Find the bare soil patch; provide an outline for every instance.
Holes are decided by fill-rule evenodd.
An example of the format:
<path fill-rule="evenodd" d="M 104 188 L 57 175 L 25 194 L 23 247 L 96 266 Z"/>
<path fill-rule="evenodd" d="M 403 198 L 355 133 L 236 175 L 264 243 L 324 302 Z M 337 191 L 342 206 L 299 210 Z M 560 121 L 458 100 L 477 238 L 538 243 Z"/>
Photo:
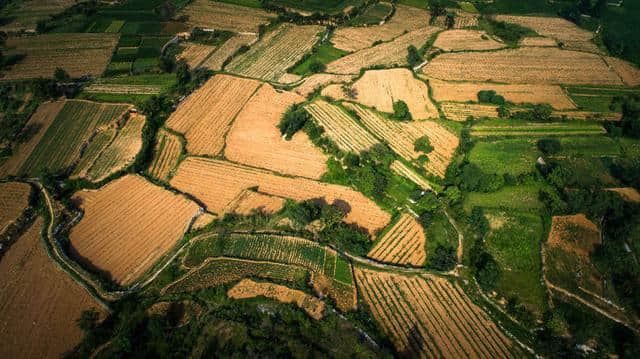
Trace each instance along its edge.
<path fill-rule="evenodd" d="M 502 50 L 493 52 L 445 53 L 439 56 L 422 68 L 422 72 L 431 77 L 444 80 L 463 81 L 491 81 L 508 83 L 547 84 L 586 84 L 619 85 L 623 84 L 617 74 L 607 66 L 600 56 L 594 54 L 581 52 L 542 47 L 527 47 L 523 48 Z"/>
<path fill-rule="evenodd" d="M 371 46 L 377 41 L 389 41 L 408 32 L 420 29 L 429 23 L 430 15 L 428 11 L 412 7 L 401 5 L 396 5 L 396 9 L 394 14 L 389 21 L 382 25 L 355 27 L 346 27 L 338 28 L 334 33 L 331 40 L 335 47 L 347 51 L 358 51 Z"/>
<path fill-rule="evenodd" d="M 319 179 L 326 170 L 327 157 L 319 148 L 315 147 L 306 134 L 302 130 L 295 134 L 291 140 L 285 140 L 276 126 L 288 108 L 293 104 L 303 102 L 304 98 L 292 92 L 274 90 L 272 86 L 265 83 L 246 104 L 237 116 L 227 137 L 224 153 L 226 158 L 230 160 L 252 166 L 269 169 L 280 173 L 311 178 Z"/>
<path fill-rule="evenodd" d="M 640 194 L 635 188 L 631 187 L 626 187 L 622 188 L 608 188 L 605 190 L 612 191 L 618 193 L 621 197 L 627 201 L 631 202 L 640 203 Z"/>
<path fill-rule="evenodd" d="M 0 358 L 49 358 L 58 357 L 70 350 L 82 340 L 84 334 L 75 323 L 83 311 L 92 308 L 103 314 L 103 310 L 85 290 L 72 280 L 70 276 L 58 269 L 47 255 L 41 239 L 43 220 L 39 217 L 31 226 L 26 233 L 17 240 L 6 253 L 0 262 L 0 275 L 3 279 L 0 283 L 0 334 L 3 338 L 0 347 Z"/>
<path fill-rule="evenodd" d="M 236 115 L 261 84 L 257 81 L 226 75 L 215 75 L 179 105 L 166 122 L 166 126 L 185 135 L 187 142 L 186 148 L 189 153 L 204 155 L 217 155 L 222 149 L 224 145 L 224 137 Z"/>
<path fill-rule="evenodd" d="M 557 41 L 554 39 L 546 37 L 525 37 L 520 41 L 520 45 L 522 46 L 541 47 L 557 47 L 558 45 Z"/>
<path fill-rule="evenodd" d="M 243 279 L 227 292 L 228 297 L 235 299 L 246 299 L 260 296 L 273 299 L 285 303 L 290 303 L 294 304 L 305 311 L 312 318 L 318 320 L 322 319 L 325 309 L 325 303 L 317 298 L 298 290 L 292 289 L 285 286 L 271 283 L 257 282 L 250 279 Z"/>
<path fill-rule="evenodd" d="M 483 31 L 473 30 L 448 30 L 439 34 L 433 46 L 446 51 L 486 50 L 491 50 L 506 47 L 506 45 L 491 38 Z"/>
<path fill-rule="evenodd" d="M 106 185 L 98 190 L 91 191 L 85 190 L 77 193 L 72 197 L 84 211 L 84 216 L 76 226 L 72 228 L 70 235 L 72 251 L 82 262 L 103 272 L 120 285 L 129 285 L 148 269 L 170 249 L 189 228 L 191 223 L 201 211 L 198 205 L 182 196 L 174 194 L 150 183 L 138 176 L 128 175 Z"/>
<path fill-rule="evenodd" d="M 222 213 L 240 192 L 248 188 L 256 187 L 259 192 L 275 196 L 289 198 L 296 200 L 323 199 L 328 203 L 334 203 L 346 211 L 345 222 L 355 224 L 371 233 L 386 226 L 390 219 L 390 215 L 381 209 L 373 202 L 360 193 L 349 188 L 337 185 L 323 183 L 304 178 L 283 177 L 268 171 L 244 166 L 224 161 L 202 158 L 189 157 L 181 163 L 176 174 L 170 182 L 172 186 L 193 195 L 207 205 L 208 210 L 218 213 Z"/>

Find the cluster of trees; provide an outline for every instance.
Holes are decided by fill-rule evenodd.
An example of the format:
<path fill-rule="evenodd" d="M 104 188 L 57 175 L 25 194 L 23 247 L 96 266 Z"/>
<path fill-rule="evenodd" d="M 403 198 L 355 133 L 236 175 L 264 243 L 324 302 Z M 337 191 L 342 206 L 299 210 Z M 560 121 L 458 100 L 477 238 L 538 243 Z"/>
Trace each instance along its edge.
<path fill-rule="evenodd" d="M 582 21 L 581 16 L 583 14 L 598 18 L 602 16 L 606 9 L 608 0 L 580 0 L 564 7 L 558 11 L 558 15 L 566 19 L 579 25 Z"/>
<path fill-rule="evenodd" d="M 304 109 L 304 107 L 300 104 L 292 104 L 287 110 L 281 119 L 277 126 L 283 136 L 285 136 L 285 139 L 290 140 L 296 132 L 304 128 L 308 121 L 309 123 L 310 116 Z"/>
<path fill-rule="evenodd" d="M 483 103 L 487 103 L 499 105 L 503 105 L 505 104 L 505 100 L 503 96 L 497 94 L 496 91 L 492 90 L 482 90 L 477 93 L 478 102 Z"/>
<path fill-rule="evenodd" d="M 472 272 L 482 289 L 489 291 L 495 289 L 502 275 L 502 270 L 497 262 L 490 253 L 486 250 L 483 238 L 489 232 L 489 224 L 481 207 L 474 207 L 469 218 L 469 224 L 473 231 L 479 235 L 472 246 L 469 253 L 469 261 Z"/>
<path fill-rule="evenodd" d="M 393 103 L 393 113 L 391 116 L 392 119 L 399 121 L 411 121 L 412 117 L 407 105 L 404 101 L 400 100 L 398 100 Z"/>
<path fill-rule="evenodd" d="M 415 46 L 411 45 L 407 48 L 408 53 L 406 58 L 408 63 L 412 68 L 422 63 L 423 59 L 418 50 Z"/>

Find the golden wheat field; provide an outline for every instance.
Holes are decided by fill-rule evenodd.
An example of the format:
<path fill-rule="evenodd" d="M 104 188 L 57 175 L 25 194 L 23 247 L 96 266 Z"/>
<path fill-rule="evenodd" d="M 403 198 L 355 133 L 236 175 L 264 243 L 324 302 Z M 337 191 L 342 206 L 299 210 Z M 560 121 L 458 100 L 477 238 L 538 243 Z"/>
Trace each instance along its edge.
<path fill-rule="evenodd" d="M 219 29 L 237 32 L 248 32 L 257 33 L 260 25 L 268 23 L 271 19 L 276 17 L 276 14 L 271 14 L 260 9 L 249 8 L 220 2 L 215 2 L 207 0 L 195 0 L 183 9 L 179 14 L 186 16 L 188 25 L 192 27 L 199 27 L 207 29 Z"/>
<path fill-rule="evenodd" d="M 404 265 L 421 266 L 425 264 L 426 258 L 426 253 L 425 246 L 426 236 L 422 227 L 412 215 L 404 213 L 400 217 L 398 221 L 382 236 L 378 240 L 367 256 L 381 262 L 392 263 Z"/>
<path fill-rule="evenodd" d="M 189 228 L 192 221 L 203 211 L 197 204 L 181 195 L 174 194 L 147 181 L 143 178 L 135 175 L 127 175 L 96 190 L 84 190 L 77 193 L 72 198 L 84 212 L 84 216 L 72 230 L 69 236 L 73 253 L 80 262 L 105 274 L 108 278 L 121 285 L 128 285 L 132 283 L 166 253 Z"/>

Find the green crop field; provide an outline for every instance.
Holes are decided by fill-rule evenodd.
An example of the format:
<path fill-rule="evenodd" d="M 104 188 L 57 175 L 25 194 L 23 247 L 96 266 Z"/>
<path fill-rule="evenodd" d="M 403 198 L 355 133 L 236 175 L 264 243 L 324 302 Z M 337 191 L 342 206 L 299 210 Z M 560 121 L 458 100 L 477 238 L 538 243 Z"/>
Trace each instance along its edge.
<path fill-rule="evenodd" d="M 601 124 L 593 122 L 581 120 L 575 120 L 552 122 L 528 122 L 516 119 L 507 121 L 500 119 L 487 119 L 476 124 L 472 127 L 471 136 L 482 137 L 547 137 L 603 134 L 607 132 Z"/>
<path fill-rule="evenodd" d="M 539 191 L 546 186 L 541 182 L 534 182 L 534 183 L 515 186 L 506 186 L 496 192 L 486 193 L 477 193 L 473 192 L 468 194 L 465 198 L 463 205 L 465 212 L 470 213 L 474 206 L 499 209 L 510 210 L 519 210 L 538 211 L 543 209 L 544 205 L 539 199 Z"/>
<path fill-rule="evenodd" d="M 537 159 L 541 154 L 537 149 L 535 141 L 527 139 L 509 139 L 487 142 L 477 142 L 471 150 L 469 158 L 470 162 L 475 164 L 484 172 L 488 174 L 497 174 L 501 175 L 507 173 L 515 176 L 521 174 L 535 171 L 535 163 Z"/>
<path fill-rule="evenodd" d="M 620 155 L 620 147 L 616 140 L 610 137 L 602 136 L 591 136 L 587 137 L 570 137 L 559 139 L 562 146 L 562 151 L 557 155 L 562 156 L 576 156 L 574 155 L 597 157 L 616 156 Z"/>
<path fill-rule="evenodd" d="M 361 14 L 347 22 L 346 25 L 352 26 L 369 25 L 377 25 L 387 17 L 390 13 L 392 9 L 390 5 L 386 3 L 377 3 L 370 6 Z"/>
<path fill-rule="evenodd" d="M 71 100 L 66 102 L 64 106 L 53 121 L 36 147 L 20 170 L 20 173 L 36 177 L 41 169 L 47 168 L 53 172 L 64 170 L 79 158 L 81 148 L 96 128 L 110 123 L 122 115 L 128 106 L 124 105 L 114 105 Z"/>
<path fill-rule="evenodd" d="M 441 211 L 437 211 L 434 215 L 429 225 L 425 230 L 427 239 L 425 244 L 426 248 L 427 257 L 434 252 L 438 245 L 450 248 L 457 248 L 458 244 L 458 238 L 456 230 L 451 224 L 444 213 Z"/>
<path fill-rule="evenodd" d="M 487 249 L 494 257 L 502 269 L 502 276 L 498 284 L 496 291 L 507 299 L 515 295 L 527 308 L 540 316 L 545 309 L 545 290 L 541 282 L 541 268 L 540 245 L 544 235 L 542 220 L 540 216 L 523 212 L 492 210 L 486 210 L 485 214 L 490 224 L 491 229 L 484 239 Z"/>
<path fill-rule="evenodd" d="M 618 112 L 622 111 L 620 102 L 613 103 L 615 97 L 624 97 L 635 94 L 640 94 L 640 90 L 625 88 L 615 88 L 584 86 L 566 86 L 565 88 L 571 99 L 581 110 L 599 112 L 609 112 L 614 111 Z"/>
<path fill-rule="evenodd" d="M 292 73 L 299 75 L 304 76 L 311 74 L 310 66 L 314 63 L 320 63 L 324 65 L 348 54 L 348 52 L 338 49 L 334 47 L 329 43 L 325 43 L 317 47 L 316 51 L 314 52 L 300 64 L 293 68 Z"/>

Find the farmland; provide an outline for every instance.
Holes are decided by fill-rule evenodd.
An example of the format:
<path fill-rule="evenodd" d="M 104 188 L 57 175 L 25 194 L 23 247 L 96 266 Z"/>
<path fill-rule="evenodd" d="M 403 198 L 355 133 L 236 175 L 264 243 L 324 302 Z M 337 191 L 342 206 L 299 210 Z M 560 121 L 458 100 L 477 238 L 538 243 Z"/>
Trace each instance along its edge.
<path fill-rule="evenodd" d="M 465 83 L 441 81 L 436 79 L 430 79 L 429 84 L 433 90 L 433 97 L 437 102 L 448 101 L 457 102 L 478 101 L 477 95 L 479 91 L 483 91 L 493 90 L 507 100 L 516 104 L 528 103 L 535 104 L 545 103 L 550 105 L 556 109 L 576 109 L 576 107 L 560 86 L 554 85 L 529 85 L 517 84 L 511 85 L 505 84 L 483 83 Z"/>
<path fill-rule="evenodd" d="M 365 150 L 379 142 L 355 121 L 349 114 L 339 107 L 321 100 L 318 100 L 304 107 L 317 123 L 324 128 L 328 137 L 335 142 L 338 147 L 344 151 L 358 153 Z"/>
<path fill-rule="evenodd" d="M 260 9 L 253 9 L 230 4 L 205 0 L 195 0 L 183 9 L 183 11 L 179 14 L 188 16 L 188 24 L 192 27 L 196 27 L 227 30 L 237 32 L 252 32 L 257 33 L 259 25 L 268 23 L 275 15 L 270 14 Z"/>
<path fill-rule="evenodd" d="M 312 318 L 318 320 L 322 319 L 325 309 L 325 303 L 319 299 L 316 298 L 299 290 L 292 289 L 282 285 L 262 282 L 256 282 L 250 279 L 243 279 L 227 292 L 228 297 L 235 299 L 247 299 L 262 296 L 274 299 L 284 303 L 292 303 L 305 311 Z"/>
<path fill-rule="evenodd" d="M 315 90 L 329 84 L 334 83 L 338 83 L 349 82 L 353 77 L 349 75 L 340 75 L 326 74 L 322 74 L 314 74 L 308 77 L 306 77 L 303 83 L 295 88 L 294 91 L 302 96 L 307 96 Z"/>
<path fill-rule="evenodd" d="M 71 0 L 24 0 L 19 2 L 12 4 L 3 10 L 2 17 L 6 17 L 11 20 L 0 27 L 0 31 L 8 32 L 12 32 L 24 30 L 35 30 L 38 21 L 44 20 L 50 16 L 62 11 L 75 3 Z"/>
<path fill-rule="evenodd" d="M 288 24 L 283 24 L 263 37 L 245 53 L 233 59 L 225 69 L 230 72 L 250 77 L 277 82 L 294 82 L 292 81 L 287 81 L 286 70 L 297 62 L 304 54 L 310 50 L 317 40 L 317 34 L 325 29 L 320 26 L 310 26 L 312 25 L 299 26 Z"/>
<path fill-rule="evenodd" d="M 194 43 L 187 43 L 183 45 L 184 49 L 178 56 L 178 60 L 184 60 L 190 68 L 196 68 L 200 66 L 216 48 L 215 46 L 205 45 Z"/>
<path fill-rule="evenodd" d="M 487 36 L 487 34 L 482 31 L 472 30 L 450 30 L 442 32 L 438 35 L 433 45 L 433 46 L 441 49 L 445 51 L 486 50 L 490 50 L 499 49 L 507 46 Z"/>
<path fill-rule="evenodd" d="M 152 162 L 149 168 L 149 174 L 153 177 L 162 181 L 168 180 L 172 172 L 177 165 L 183 150 L 182 142 L 179 137 L 166 130 L 161 130 L 158 134 Z"/>
<path fill-rule="evenodd" d="M 0 183 L 0 235 L 4 232 L 7 227 L 21 216 L 28 204 L 31 188 L 28 184 L 16 182 L 8 182 L 4 183 Z"/>
<path fill-rule="evenodd" d="M 103 126 L 108 127 L 116 122 L 130 106 L 122 104 L 104 104 L 85 101 L 67 100 L 59 112 L 21 168 L 18 173 L 33 175 L 45 167 L 53 171 L 65 170 L 79 159 L 82 147 L 95 130 Z"/>
<path fill-rule="evenodd" d="M 82 311 L 94 308 L 102 313 L 102 309 L 85 290 L 76 283 L 64 272 L 59 270 L 53 263 L 45 251 L 40 237 L 43 224 L 42 218 L 38 218 L 20 238 L 7 251 L 0 262 L 0 274 L 3 279 L 0 285 L 0 298 L 3 304 L 0 310 L 0 334 L 3 338 L 3 344 L 0 348 L 0 356 L 7 358 L 23 357 L 28 358 L 57 357 L 70 350 L 82 340 L 83 332 L 75 323 L 75 319 L 79 317 Z"/>
<path fill-rule="evenodd" d="M 419 266 L 424 265 L 426 259 L 425 244 L 426 236 L 420 224 L 410 214 L 402 214 L 400 218 L 376 243 L 367 256 L 378 261 L 406 265 Z"/>
<path fill-rule="evenodd" d="M 86 265 L 100 271 L 120 285 L 128 285 L 132 283 L 175 245 L 177 241 L 188 228 L 192 220 L 199 214 L 201 209 L 193 202 L 154 185 L 135 175 L 128 175 L 95 191 L 82 191 L 74 195 L 73 199 L 78 202 L 84 213 L 83 217 L 70 233 L 72 253 Z"/>
<path fill-rule="evenodd" d="M 343 57 L 328 64 L 326 71 L 330 73 L 341 74 L 357 74 L 361 68 L 365 68 L 379 65 L 381 66 L 406 65 L 406 48 L 411 45 L 421 47 L 431 35 L 437 32 L 440 29 L 436 27 L 425 27 L 420 29 L 409 32 L 400 36 L 389 42 L 384 43 L 355 52 Z"/>
<path fill-rule="evenodd" d="M 260 167 L 280 173 L 311 178 L 319 179 L 326 170 L 326 156 L 317 148 L 313 145 L 305 133 L 301 132 L 296 134 L 289 140 L 284 140 L 276 126 L 289 106 L 293 104 L 303 102 L 303 98 L 293 92 L 277 91 L 270 85 L 264 84 L 246 104 L 236 118 L 227 137 L 224 152 L 226 158 L 232 161 L 256 167 Z"/>
<path fill-rule="evenodd" d="M 14 65 L 7 71 L 0 74 L 0 78 L 7 80 L 30 79 L 41 77 L 53 77 L 54 70 L 59 67 L 64 69 L 72 78 L 80 77 L 85 75 L 100 76 L 104 71 L 114 50 L 119 36 L 111 34 L 43 34 L 34 36 L 11 38 L 7 39 L 6 45 L 8 50 L 6 55 L 21 54 L 25 55 L 24 59 Z"/>
<path fill-rule="evenodd" d="M 16 152 L 5 162 L 0 165 L 0 175 L 17 175 L 20 169 L 38 145 L 53 122 L 65 104 L 65 101 L 55 101 L 41 104 L 24 127 L 37 129 L 37 132 L 27 141 L 19 145 Z"/>
<path fill-rule="evenodd" d="M 364 125 L 374 134 L 388 143 L 393 150 L 402 157 L 409 161 L 417 159 L 422 154 L 414 149 L 414 142 L 419 138 L 427 136 L 434 150 L 427 154 L 428 160 L 425 167 L 428 171 L 437 176 L 443 176 L 446 169 L 451 160 L 459 142 L 457 136 L 446 129 L 435 121 L 422 121 L 402 122 L 385 119 L 373 111 L 358 105 L 349 104 L 345 105 L 356 112 Z"/>
<path fill-rule="evenodd" d="M 631 86 L 636 86 L 640 85 L 640 70 L 634 65 L 626 61 L 613 57 L 608 56 L 604 58 L 606 62 L 618 75 L 626 85 Z"/>
<path fill-rule="evenodd" d="M 407 277 L 395 274 L 358 269 L 356 273 L 356 279 L 366 301 L 373 313 L 374 318 L 390 337 L 398 352 L 410 353 L 416 357 L 441 357 L 448 358 L 471 357 L 507 357 L 516 356 L 519 350 L 511 340 L 492 322 L 484 311 L 472 303 L 459 286 L 437 276 L 421 276 Z"/>
<path fill-rule="evenodd" d="M 259 191 L 266 194 L 293 199 L 298 201 L 317 198 L 321 198 L 330 204 L 337 200 L 343 201 L 349 204 L 350 209 L 345 218 L 346 223 L 354 223 L 366 229 L 371 233 L 386 226 L 390 219 L 390 215 L 382 210 L 372 201 L 360 193 L 343 186 L 322 183 L 302 178 L 293 178 L 280 176 L 267 171 L 234 164 L 224 161 L 189 157 L 181 163 L 170 184 L 180 190 L 194 195 L 206 205 L 208 210 L 219 213 L 223 211 L 234 198 L 243 190 L 257 185 Z"/>
<path fill-rule="evenodd" d="M 238 51 L 239 48 L 243 46 L 247 46 L 257 41 L 257 36 L 255 35 L 235 34 L 214 51 L 202 64 L 203 67 L 216 71 L 221 70 L 225 61 Z"/>
<path fill-rule="evenodd" d="M 460 29 L 472 27 L 477 27 L 479 23 L 479 14 L 475 13 L 472 13 L 458 9 L 452 9 L 449 11 L 455 14 L 453 28 L 456 29 Z M 435 25 L 443 28 L 447 27 L 445 15 L 441 15 L 436 18 L 433 25 Z"/>
<path fill-rule="evenodd" d="M 425 83 L 413 77 L 413 74 L 408 69 L 390 69 L 386 70 L 372 70 L 365 72 L 363 76 L 354 83 L 351 87 L 355 91 L 355 95 L 353 99 L 346 97 L 339 84 L 326 87 L 321 94 L 339 99 L 345 99 L 355 101 L 383 112 L 393 113 L 393 103 L 400 100 L 406 102 L 413 119 L 426 119 L 439 117 L 438 111 L 430 99 L 428 94 L 429 90 Z"/>
<path fill-rule="evenodd" d="M 280 210 L 284 207 L 285 200 L 281 198 L 267 195 L 248 190 L 245 190 L 227 206 L 224 212 L 227 213 L 236 213 L 242 215 L 249 215 L 254 211 L 260 211 L 268 214 L 276 212 Z"/>
<path fill-rule="evenodd" d="M 224 145 L 224 137 L 229 128 L 232 121 L 240 110 L 261 84 L 256 81 L 225 75 L 216 75 L 208 80 L 203 86 L 193 93 L 184 101 L 178 107 L 166 122 L 166 126 L 173 130 L 184 134 L 187 141 L 186 151 L 193 154 L 216 155 L 221 151 Z"/>
<path fill-rule="evenodd" d="M 444 80 L 467 81 L 492 81 L 516 84 L 520 83 L 533 84 L 583 84 L 606 85 L 623 85 L 618 75 L 606 65 L 600 56 L 593 54 L 581 52 L 542 47 L 527 47 L 529 48 L 512 49 L 489 52 L 467 53 L 450 53 L 441 55 L 422 68 L 423 73 L 431 77 Z"/>
<path fill-rule="evenodd" d="M 601 135 L 607 132 L 601 124 L 577 120 L 569 121 L 544 123 L 520 121 L 516 120 L 507 121 L 496 119 L 489 119 L 472 126 L 471 135 L 478 137 L 531 137 L 554 136 L 573 136 L 596 135 Z"/>
<path fill-rule="evenodd" d="M 534 172 L 536 160 L 541 154 L 537 148 L 534 140 L 524 138 L 522 139 L 510 139 L 481 142 L 476 143 L 469 155 L 469 161 L 477 165 L 484 173 L 502 175 L 506 173 L 515 176 L 522 174 Z"/>
<path fill-rule="evenodd" d="M 402 35 L 407 31 L 412 31 L 420 29 L 429 23 L 429 13 L 422 10 L 402 5 L 398 5 L 391 19 L 382 25 L 359 27 L 342 27 L 337 29 L 332 38 L 332 42 L 336 48 L 350 52 L 357 51 L 370 47 L 377 41 L 390 41 Z"/>

